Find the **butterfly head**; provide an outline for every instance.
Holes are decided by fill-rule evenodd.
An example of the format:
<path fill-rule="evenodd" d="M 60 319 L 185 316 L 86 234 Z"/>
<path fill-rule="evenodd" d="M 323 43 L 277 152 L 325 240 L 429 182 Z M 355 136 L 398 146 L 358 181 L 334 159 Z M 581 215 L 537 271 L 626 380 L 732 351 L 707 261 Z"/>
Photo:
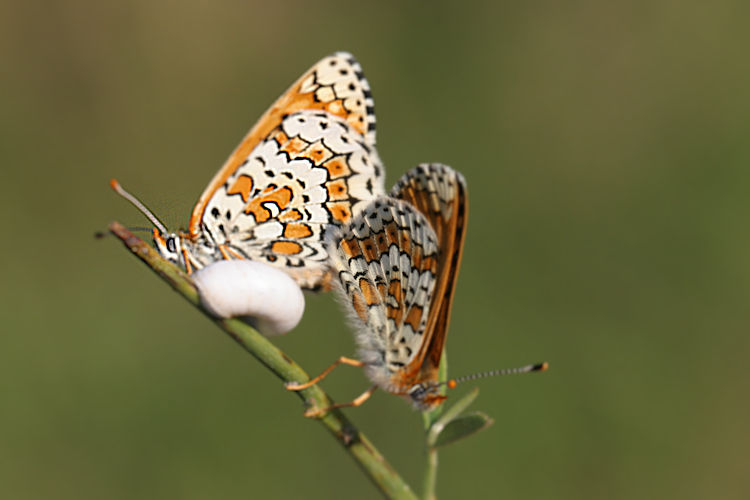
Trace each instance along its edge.
<path fill-rule="evenodd" d="M 162 257 L 176 264 L 183 264 L 183 259 L 182 238 L 179 234 L 173 233 L 163 233 L 154 227 L 153 232 L 153 237 L 158 251 Z"/>
<path fill-rule="evenodd" d="M 443 384 L 427 383 L 417 383 L 409 388 L 406 395 L 410 402 L 421 411 L 428 411 L 435 408 L 444 402 L 447 398 L 442 392 L 440 386 Z"/>
<path fill-rule="evenodd" d="M 110 185 L 118 194 L 129 201 L 151 221 L 154 226 L 153 233 L 154 241 L 161 256 L 173 263 L 178 264 L 184 264 L 183 239 L 182 234 L 170 233 L 159 219 L 139 200 L 133 195 L 127 191 L 115 179 L 111 179 Z"/>

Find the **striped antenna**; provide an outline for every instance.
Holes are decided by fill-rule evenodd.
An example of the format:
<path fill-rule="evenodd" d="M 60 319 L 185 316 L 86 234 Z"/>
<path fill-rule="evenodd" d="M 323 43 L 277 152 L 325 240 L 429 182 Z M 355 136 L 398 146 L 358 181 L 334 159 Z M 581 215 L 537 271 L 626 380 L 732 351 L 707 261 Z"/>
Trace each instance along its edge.
<path fill-rule="evenodd" d="M 166 228 L 156 216 L 139 200 L 133 195 L 128 192 L 121 186 L 117 180 L 113 179 L 110 182 L 110 186 L 120 195 L 130 202 L 147 217 L 158 230 L 163 234 L 167 234 L 168 232 Z"/>
<path fill-rule="evenodd" d="M 506 369 L 500 369 L 484 372 L 474 374 L 453 379 L 438 383 L 437 385 L 446 385 L 450 388 L 455 388 L 458 383 L 483 378 L 502 375 L 509 375 L 536 372 L 542 372 L 547 370 L 549 366 L 547 362 L 537 364 L 529 365 L 523 367 Z"/>

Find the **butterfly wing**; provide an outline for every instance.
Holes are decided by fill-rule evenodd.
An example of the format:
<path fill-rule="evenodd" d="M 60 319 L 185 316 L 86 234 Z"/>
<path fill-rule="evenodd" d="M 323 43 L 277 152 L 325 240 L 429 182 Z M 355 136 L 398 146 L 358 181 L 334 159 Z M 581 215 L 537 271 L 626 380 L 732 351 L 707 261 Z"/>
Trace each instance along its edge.
<path fill-rule="evenodd" d="M 360 66 L 350 54 L 341 52 L 321 60 L 278 99 L 251 130 L 216 175 L 200 198 L 191 217 L 189 234 L 200 265 L 215 259 L 220 248 L 232 256 L 262 260 L 283 268 L 305 288 L 325 287 L 327 255 L 323 241 L 327 227 L 348 221 L 367 201 L 384 192 L 383 182 L 384 172 L 375 148 L 375 120 L 372 96 Z"/>
<path fill-rule="evenodd" d="M 438 271 L 431 311 L 425 332 L 425 340 L 420 351 L 414 359 L 414 365 L 409 372 L 419 371 L 421 380 L 434 381 L 436 379 L 449 324 L 453 298 L 464 244 L 468 211 L 468 204 L 466 183 L 462 175 L 448 166 L 437 164 L 420 164 L 405 174 L 397 183 L 391 191 L 391 196 L 407 201 L 423 214 L 436 233 L 439 249 Z"/>
<path fill-rule="evenodd" d="M 370 203 L 348 224 L 344 226 L 340 234 L 334 241 L 331 251 L 331 265 L 338 274 L 343 300 L 351 306 L 351 317 L 358 330 L 357 339 L 361 359 L 365 364 L 366 373 L 377 384 L 390 392 L 402 394 L 405 390 L 402 380 L 405 368 L 411 364 L 421 349 L 430 315 L 430 306 L 435 285 L 438 252 L 436 236 L 424 216 L 407 203 L 383 196 Z"/>

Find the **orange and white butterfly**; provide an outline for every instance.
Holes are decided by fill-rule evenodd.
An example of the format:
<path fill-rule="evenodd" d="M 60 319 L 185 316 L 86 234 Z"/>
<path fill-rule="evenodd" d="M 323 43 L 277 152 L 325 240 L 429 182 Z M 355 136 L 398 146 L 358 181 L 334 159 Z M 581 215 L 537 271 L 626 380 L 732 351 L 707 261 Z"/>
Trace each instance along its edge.
<path fill-rule="evenodd" d="M 466 231 L 468 204 L 466 184 L 462 175 L 449 167 L 439 164 L 422 164 L 406 173 L 386 197 L 377 198 L 368 205 L 332 239 L 329 250 L 332 266 L 339 278 L 338 289 L 357 331 L 355 339 L 359 349 L 359 360 L 341 357 L 317 377 L 303 384 L 296 383 L 286 384 L 289 390 L 302 390 L 318 382 L 340 364 L 362 367 L 374 385 L 351 402 L 334 405 L 330 408 L 361 405 L 378 387 L 403 397 L 419 410 L 426 411 L 438 406 L 447 398 L 442 392 L 443 386 L 454 387 L 460 382 L 488 376 L 544 371 L 548 365 L 544 363 L 509 369 L 501 369 L 443 381 L 439 380 L 439 369 L 444 348 Z M 305 416 L 315 416 L 330 409 L 310 408 Z"/>
<path fill-rule="evenodd" d="M 375 385 L 352 402 L 338 406 L 356 406 L 368 398 L 377 387 L 406 398 L 422 411 L 440 405 L 445 398 L 440 392 L 438 371 L 446 338 L 454 292 L 463 248 L 468 212 L 466 185 L 462 175 L 449 167 L 438 164 L 423 164 L 409 171 L 394 187 L 390 197 L 381 197 L 371 202 L 349 223 L 344 225 L 329 249 L 332 265 L 340 281 L 339 289 L 345 303 L 350 305 L 350 315 L 357 331 L 356 339 L 359 349 L 359 360 L 341 358 L 318 377 L 305 384 L 292 384 L 287 387 L 297 391 L 317 382 L 340 363 L 361 366 Z"/>
<path fill-rule="evenodd" d="M 304 289 L 328 289 L 332 285 L 325 240 L 333 228 L 348 221 L 372 199 L 384 193 L 384 170 L 375 148 L 375 115 L 370 88 L 359 64 L 350 53 L 338 52 L 318 62 L 284 93 L 259 120 L 212 179 L 194 207 L 187 232 L 171 233 L 154 217 L 154 240 L 161 255 L 171 261 L 185 267 L 188 273 L 222 259 L 247 259 L 267 263 L 285 271 Z M 125 193 L 114 180 L 111 185 L 121 194 Z"/>

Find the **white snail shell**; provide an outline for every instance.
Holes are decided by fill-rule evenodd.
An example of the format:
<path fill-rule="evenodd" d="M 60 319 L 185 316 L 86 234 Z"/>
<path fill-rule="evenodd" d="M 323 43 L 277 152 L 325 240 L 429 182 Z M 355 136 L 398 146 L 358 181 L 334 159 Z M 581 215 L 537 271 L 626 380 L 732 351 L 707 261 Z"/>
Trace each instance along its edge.
<path fill-rule="evenodd" d="M 305 302 L 302 290 L 292 278 L 282 271 L 261 262 L 246 260 L 226 260 L 214 262 L 195 272 L 192 277 L 198 289 L 203 306 L 216 317 L 225 318 L 237 317 L 249 323 L 266 336 L 284 335 L 298 324 L 304 312 Z"/>

